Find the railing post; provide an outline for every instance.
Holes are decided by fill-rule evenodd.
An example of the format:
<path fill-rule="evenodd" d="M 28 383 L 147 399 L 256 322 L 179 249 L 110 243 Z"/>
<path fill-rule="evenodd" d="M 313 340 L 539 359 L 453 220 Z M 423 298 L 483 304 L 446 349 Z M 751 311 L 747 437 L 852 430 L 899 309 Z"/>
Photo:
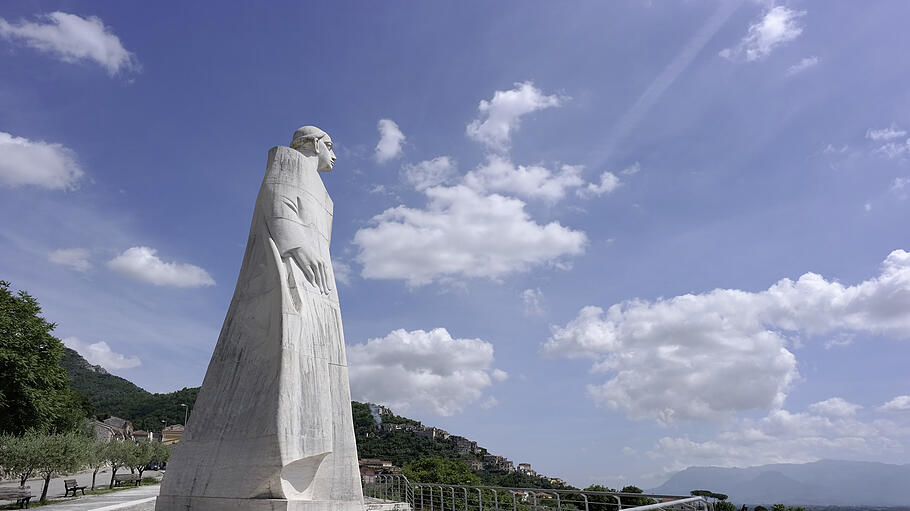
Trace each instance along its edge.
<path fill-rule="evenodd" d="M 493 491 L 494 503 L 495 511 L 499 511 L 498 504 L 498 490 L 494 489 Z"/>
<path fill-rule="evenodd" d="M 558 492 L 554 492 L 556 496 L 557 502 L 557 511 L 561 511 L 561 502 L 560 497 Z"/>
<path fill-rule="evenodd" d="M 479 511 L 482 511 L 483 509 L 482 500 L 482 496 L 481 489 L 478 488 L 477 490 L 478 494 L 478 507 Z"/>
<path fill-rule="evenodd" d="M 589 511 L 589 506 L 588 499 L 586 494 L 582 493 L 582 495 L 584 499 L 585 507 L 585 511 Z"/>
<path fill-rule="evenodd" d="M 468 491 L 467 487 L 463 487 L 464 495 L 464 497 L 465 511 L 469 511 L 468 498 Z"/>
<path fill-rule="evenodd" d="M 534 511 L 537 511 L 537 493 L 536 491 L 532 491 L 533 497 L 533 507 Z"/>

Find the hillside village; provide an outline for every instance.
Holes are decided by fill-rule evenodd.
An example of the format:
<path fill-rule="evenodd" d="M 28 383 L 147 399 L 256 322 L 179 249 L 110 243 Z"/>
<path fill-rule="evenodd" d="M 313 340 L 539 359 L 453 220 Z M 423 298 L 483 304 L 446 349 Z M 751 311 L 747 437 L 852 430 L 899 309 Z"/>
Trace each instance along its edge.
<path fill-rule="evenodd" d="M 354 402 L 355 418 L 355 429 L 357 433 L 358 447 L 361 452 L 360 466 L 365 482 L 370 482 L 375 475 L 400 473 L 402 467 L 395 465 L 392 461 L 367 456 L 361 446 L 368 447 L 370 439 L 389 439 L 396 436 L 403 436 L 425 442 L 432 442 L 439 456 L 461 459 L 471 470 L 489 476 L 483 479 L 490 480 L 490 476 L 517 475 L 531 486 L 550 487 L 560 487 L 566 485 L 561 478 L 540 474 L 527 462 L 516 463 L 506 457 L 494 454 L 477 442 L 462 436 L 454 435 L 443 429 L 424 425 L 420 422 L 397 416 L 387 407 L 370 403 L 363 404 Z M 364 424 L 364 410 L 368 410 L 372 424 Z M 357 414 L 359 405 L 361 413 Z"/>

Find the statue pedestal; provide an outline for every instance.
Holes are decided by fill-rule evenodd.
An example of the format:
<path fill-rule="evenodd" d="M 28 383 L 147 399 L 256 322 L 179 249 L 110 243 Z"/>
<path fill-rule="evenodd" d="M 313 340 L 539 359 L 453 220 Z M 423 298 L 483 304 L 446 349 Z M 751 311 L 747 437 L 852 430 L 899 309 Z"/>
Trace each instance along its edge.
<path fill-rule="evenodd" d="M 157 509 L 196 511 L 324 511 L 366 511 L 363 502 L 349 501 L 323 501 L 301 500 L 267 499 L 247 499 L 207 497 L 159 496 L 157 500 Z"/>

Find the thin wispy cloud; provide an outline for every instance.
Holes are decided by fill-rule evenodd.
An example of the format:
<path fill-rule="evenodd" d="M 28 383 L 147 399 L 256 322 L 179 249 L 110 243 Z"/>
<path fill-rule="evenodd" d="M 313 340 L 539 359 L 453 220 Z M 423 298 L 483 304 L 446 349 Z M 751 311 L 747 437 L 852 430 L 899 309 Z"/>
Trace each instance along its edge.
<path fill-rule="evenodd" d="M 814 56 L 810 57 L 804 58 L 797 63 L 790 66 L 787 71 L 787 76 L 792 76 L 798 74 L 807 70 L 815 66 L 819 63 L 819 59 Z"/>
<path fill-rule="evenodd" d="M 89 260 L 90 254 L 87 249 L 77 248 L 71 248 L 69 249 L 58 249 L 48 254 L 48 260 L 55 264 L 65 266 L 80 272 L 88 272 L 93 266 Z"/>
<path fill-rule="evenodd" d="M 91 61 L 101 66 L 112 76 L 122 72 L 140 70 L 136 56 L 125 49 L 117 35 L 96 16 L 81 17 L 77 15 L 56 11 L 38 16 L 39 22 L 20 21 L 17 25 L 0 17 L 0 36 L 14 42 L 20 42 L 29 47 L 48 53 L 62 61 L 70 63 L 82 61 Z"/>
<path fill-rule="evenodd" d="M 761 19 L 750 26 L 746 35 L 736 46 L 722 50 L 719 55 L 732 61 L 743 60 L 750 62 L 764 59 L 774 50 L 784 44 L 794 40 L 801 35 L 804 27 L 800 22 L 800 18 L 806 15 L 806 11 L 796 11 L 783 6 L 775 6 L 768 10 Z"/>

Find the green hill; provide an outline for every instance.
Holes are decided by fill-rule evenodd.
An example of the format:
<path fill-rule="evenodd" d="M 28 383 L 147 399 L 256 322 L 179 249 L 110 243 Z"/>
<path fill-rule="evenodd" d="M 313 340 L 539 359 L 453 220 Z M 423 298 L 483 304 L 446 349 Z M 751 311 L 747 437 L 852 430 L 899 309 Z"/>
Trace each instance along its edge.
<path fill-rule="evenodd" d="M 163 420 L 168 424 L 183 423 L 184 409 L 181 404 L 188 404 L 191 413 L 199 388 L 186 388 L 171 393 L 153 394 L 123 378 L 110 374 L 100 366 L 93 366 L 72 349 L 66 348 L 60 364 L 66 369 L 71 381 L 71 388 L 88 399 L 99 419 L 115 416 L 131 421 L 136 429 L 161 430 Z M 369 404 L 352 401 L 352 410 L 359 458 L 377 458 L 389 461 L 400 467 L 424 458 L 437 457 L 467 461 L 483 459 L 479 454 L 458 454 L 454 438 L 440 439 L 423 438 L 409 431 L 397 430 L 386 431 L 379 427 L 374 417 Z M 477 471 L 484 484 L 502 486 L 550 488 L 554 487 L 545 479 L 513 472 Z M 421 426 L 420 422 L 397 415 L 385 408 L 377 412 L 382 424 L 407 424 Z"/>
<path fill-rule="evenodd" d="M 111 416 L 117 416 L 131 421 L 136 429 L 153 430 L 161 429 L 163 420 L 168 424 L 183 423 L 185 413 L 181 403 L 187 404 L 191 408 L 197 396 L 199 388 L 185 388 L 176 392 L 161 394 L 153 394 L 120 377 L 110 374 L 99 366 L 94 366 L 89 363 L 75 351 L 65 347 L 61 363 L 69 375 L 71 388 L 87 398 L 93 406 L 95 415 L 101 419 Z"/>

